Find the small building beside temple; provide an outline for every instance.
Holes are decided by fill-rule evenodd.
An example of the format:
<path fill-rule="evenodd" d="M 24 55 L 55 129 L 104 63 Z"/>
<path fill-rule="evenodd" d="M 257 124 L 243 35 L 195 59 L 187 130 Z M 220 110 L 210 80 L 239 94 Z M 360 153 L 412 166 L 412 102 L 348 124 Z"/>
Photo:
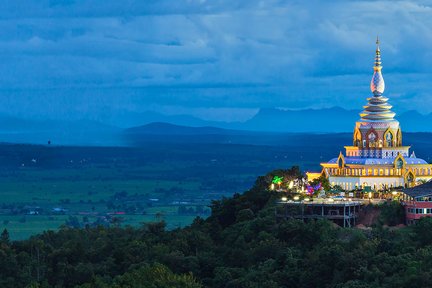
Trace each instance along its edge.
<path fill-rule="evenodd" d="M 402 199 L 405 210 L 406 224 L 409 225 L 413 224 L 421 218 L 424 217 L 432 217 L 432 182 L 427 182 L 427 183 L 410 188 L 402 189 Z"/>
<path fill-rule="evenodd" d="M 385 85 L 382 73 L 380 46 L 377 38 L 375 62 L 373 67 L 374 71 L 370 86 L 372 94 L 360 115 L 361 119 L 355 123 L 352 146 L 345 146 L 345 152 L 327 162 L 321 163 L 322 169 L 321 175 L 325 175 L 332 186 L 338 185 L 345 190 L 363 189 L 369 187 L 377 192 L 398 187 L 413 187 L 421 183 L 432 179 L 432 165 L 421 158 L 417 158 L 414 152 L 410 153 L 410 146 L 404 146 L 402 140 L 402 130 L 399 122 L 394 118 L 395 113 L 391 111 L 392 106 L 387 102 L 388 98 L 383 96 Z M 308 180 L 312 180 L 318 176 L 314 173 L 308 173 Z"/>

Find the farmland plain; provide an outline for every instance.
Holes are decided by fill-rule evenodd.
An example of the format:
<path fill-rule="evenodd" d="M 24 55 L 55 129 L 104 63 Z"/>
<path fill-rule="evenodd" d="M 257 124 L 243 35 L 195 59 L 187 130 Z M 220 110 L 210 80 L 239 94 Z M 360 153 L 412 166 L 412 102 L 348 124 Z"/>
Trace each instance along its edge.
<path fill-rule="evenodd" d="M 221 143 L 207 143 L 221 138 L 204 139 L 189 135 L 178 141 L 169 141 L 173 136 L 168 135 L 126 147 L 101 147 L 0 144 L 0 229 L 7 228 L 12 239 L 23 239 L 48 229 L 55 229 L 63 225 L 82 227 L 89 225 L 139 225 L 148 222 L 165 220 L 169 229 L 189 225 L 196 216 L 207 217 L 211 200 L 242 192 L 251 187 L 257 176 L 262 175 L 272 170 L 299 165 L 302 171 L 320 171 L 319 163 L 336 156 L 351 139 L 350 133 L 333 134 L 284 134 L 265 137 L 261 134 L 253 135 L 236 135 L 223 138 Z M 414 145 L 417 154 L 430 162 L 430 146 L 432 135 L 428 133 L 407 133 L 404 141 Z"/>

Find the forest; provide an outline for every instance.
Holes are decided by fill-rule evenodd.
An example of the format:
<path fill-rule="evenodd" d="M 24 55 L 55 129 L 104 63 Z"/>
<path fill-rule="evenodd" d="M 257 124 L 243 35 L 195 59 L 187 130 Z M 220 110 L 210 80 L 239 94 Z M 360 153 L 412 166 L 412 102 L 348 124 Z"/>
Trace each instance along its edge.
<path fill-rule="evenodd" d="M 267 189 L 275 173 L 295 178 L 301 175 L 297 166 L 287 170 L 274 172 L 258 178 L 252 188 L 244 193 L 211 202 L 211 215 L 205 219 L 197 217 L 189 227 L 167 230 L 164 222 L 144 223 L 139 227 L 101 227 L 72 228 L 65 226 L 56 232 L 48 231 L 25 240 L 11 241 L 6 229 L 0 236 L 0 287 L 210 287 L 269 287 L 320 287 L 351 288 L 386 287 L 432 287 L 432 219 L 424 218 L 414 226 L 398 229 L 390 229 L 382 218 L 371 230 L 344 229 L 326 221 L 313 221 L 306 223 L 295 220 L 277 221 L 274 212 L 275 200 L 280 196 Z"/>

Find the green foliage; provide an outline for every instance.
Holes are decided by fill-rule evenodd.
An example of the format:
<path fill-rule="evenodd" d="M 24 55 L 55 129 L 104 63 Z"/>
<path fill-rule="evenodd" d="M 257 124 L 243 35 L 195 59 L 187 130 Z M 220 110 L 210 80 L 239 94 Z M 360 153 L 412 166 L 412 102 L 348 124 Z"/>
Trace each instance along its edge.
<path fill-rule="evenodd" d="M 420 219 L 414 227 L 415 237 L 414 237 L 416 241 L 417 241 L 422 245 L 432 245 L 432 218 L 428 217 L 425 217 Z"/>
<path fill-rule="evenodd" d="M 274 176 L 272 180 L 272 183 L 275 184 L 281 184 L 283 180 L 283 177 L 278 176 Z"/>
<path fill-rule="evenodd" d="M 300 179 L 304 176 L 303 175 L 300 170 L 299 166 L 294 166 L 289 169 L 278 169 L 271 172 L 266 175 L 264 180 L 267 185 L 262 188 L 267 189 L 272 183 L 278 185 L 277 189 L 278 188 L 290 186 L 289 185 L 290 182 L 296 179 Z"/>
<path fill-rule="evenodd" d="M 267 190 L 272 178 L 271 174 L 258 178 L 254 186 L 247 192 L 213 202 L 211 216 L 206 219 L 196 218 L 191 225 L 182 229 L 167 230 L 164 222 L 147 223 L 138 228 L 126 227 L 100 227 L 83 229 L 66 227 L 57 232 L 46 232 L 27 240 L 0 244 L 0 287 L 79 287 L 83 288 L 152 287 L 249 287 L 337 288 L 406 287 L 432 287 L 432 219 L 421 219 L 416 226 L 399 229 L 387 229 L 381 225 L 367 231 L 340 228 L 327 221 L 310 221 L 306 223 L 296 220 L 277 220 L 274 214 L 275 193 Z M 390 203 L 382 207 L 383 221 L 399 214 L 397 204 Z"/>
<path fill-rule="evenodd" d="M 10 239 L 9 234 L 10 233 L 6 230 L 8 229 L 4 229 L 1 234 L 0 237 L 0 243 L 7 244 L 9 244 Z"/>
<path fill-rule="evenodd" d="M 380 222 L 387 225 L 394 226 L 399 224 L 403 224 L 405 221 L 405 212 L 404 208 L 399 201 L 391 201 L 391 202 L 387 202 L 383 204 L 379 207 L 381 211 L 379 218 Z"/>
<path fill-rule="evenodd" d="M 134 271 L 128 272 L 121 276 L 115 279 L 112 288 L 138 288 L 140 287 L 147 288 L 198 288 L 202 287 L 197 281 L 191 274 L 184 274 L 180 275 L 172 273 L 167 267 L 159 264 L 157 264 L 150 267 L 143 267 Z"/>
<path fill-rule="evenodd" d="M 323 175 L 321 175 L 321 176 L 316 179 L 315 178 L 312 182 L 311 180 L 310 183 L 312 186 L 318 185 L 320 183 L 325 191 L 329 191 L 331 190 L 331 186 L 329 180 Z"/>
<path fill-rule="evenodd" d="M 150 266 L 147 265 L 127 272 L 122 275 L 115 277 L 111 283 L 107 283 L 103 278 L 99 277 L 94 278 L 91 282 L 75 287 L 80 288 L 200 288 L 203 286 L 190 274 L 174 274 L 170 269 L 163 265 L 159 264 L 155 264 Z"/>

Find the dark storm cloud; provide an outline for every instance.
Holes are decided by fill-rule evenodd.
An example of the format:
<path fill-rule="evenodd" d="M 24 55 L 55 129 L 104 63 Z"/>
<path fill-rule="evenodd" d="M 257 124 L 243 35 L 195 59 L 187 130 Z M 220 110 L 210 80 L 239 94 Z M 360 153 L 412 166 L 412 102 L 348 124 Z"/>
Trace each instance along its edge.
<path fill-rule="evenodd" d="M 89 118 L 103 121 L 107 114 L 114 114 L 120 111 L 142 112 L 150 109 L 171 113 L 178 111 L 214 119 L 235 120 L 235 111 L 239 112 L 238 120 L 249 117 L 260 107 L 281 107 L 294 108 L 340 106 L 351 109 L 360 109 L 369 93 L 368 86 L 372 72 L 375 35 L 381 35 L 386 93 L 398 109 L 418 109 L 424 112 L 432 112 L 430 105 L 421 104 L 432 99 L 431 77 L 432 11 L 430 1 L 256 1 L 207 1 L 203 0 L 153 1 L 70 1 L 7 1 L 0 3 L 0 95 L 3 100 L 0 111 L 22 116 L 72 119 Z"/>

